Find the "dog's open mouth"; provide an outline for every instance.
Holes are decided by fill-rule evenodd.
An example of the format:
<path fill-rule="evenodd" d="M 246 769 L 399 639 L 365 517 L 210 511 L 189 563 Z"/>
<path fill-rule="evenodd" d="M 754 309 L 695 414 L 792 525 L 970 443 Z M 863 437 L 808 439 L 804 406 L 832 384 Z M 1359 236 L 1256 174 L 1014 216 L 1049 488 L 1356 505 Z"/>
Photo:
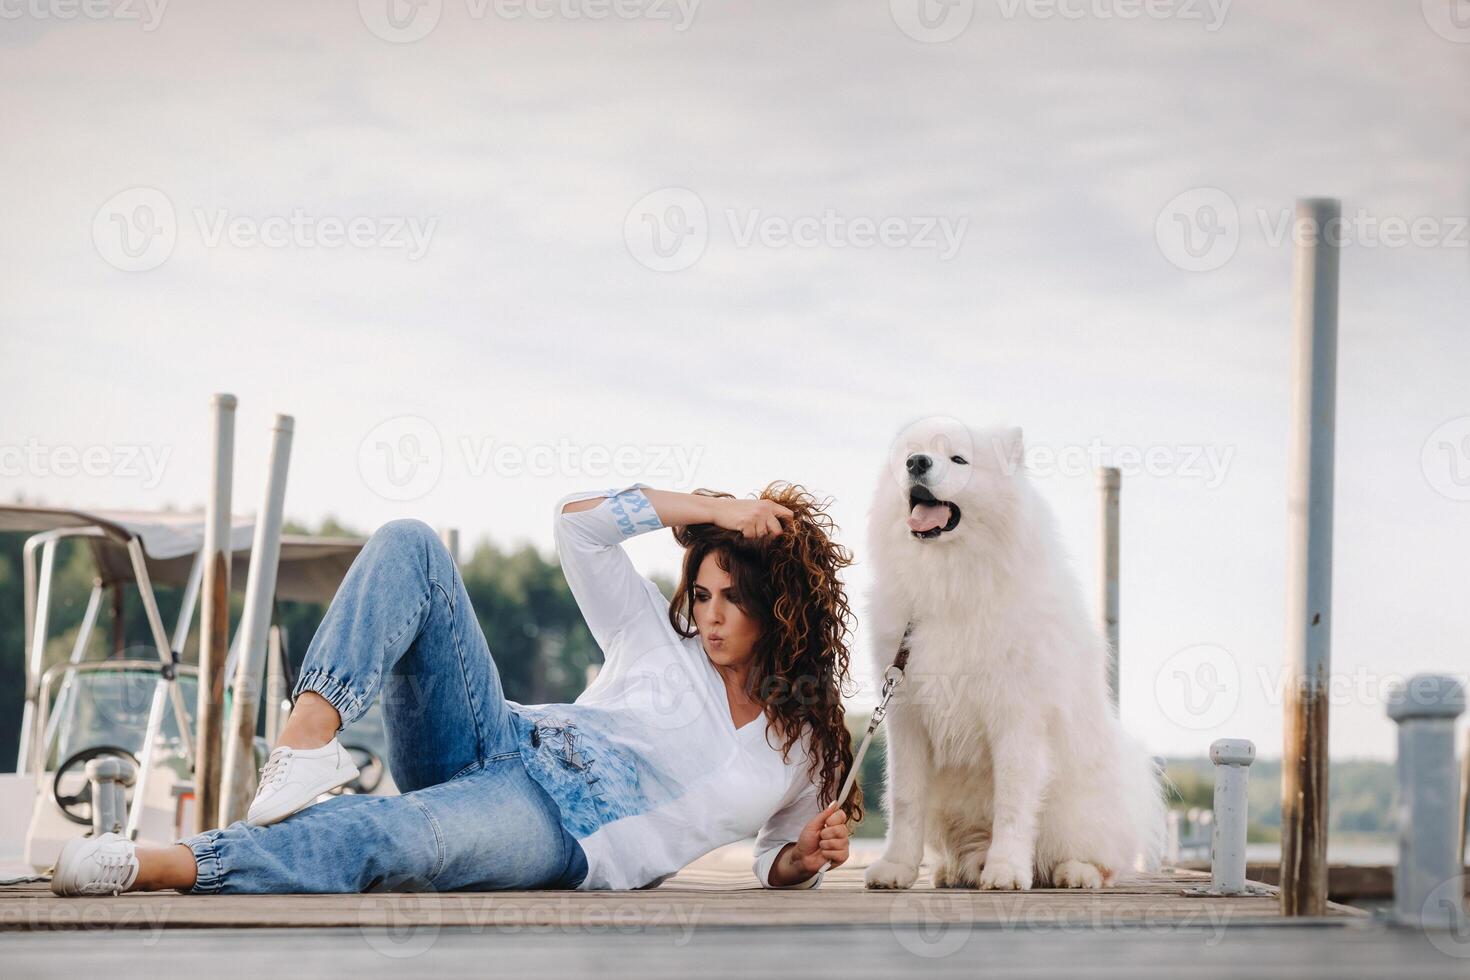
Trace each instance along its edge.
<path fill-rule="evenodd" d="M 953 529 L 959 524 L 961 517 L 960 509 L 951 501 L 938 500 L 923 486 L 916 485 L 910 488 L 909 500 L 910 510 L 907 523 L 914 537 L 922 539 L 935 538 Z"/>

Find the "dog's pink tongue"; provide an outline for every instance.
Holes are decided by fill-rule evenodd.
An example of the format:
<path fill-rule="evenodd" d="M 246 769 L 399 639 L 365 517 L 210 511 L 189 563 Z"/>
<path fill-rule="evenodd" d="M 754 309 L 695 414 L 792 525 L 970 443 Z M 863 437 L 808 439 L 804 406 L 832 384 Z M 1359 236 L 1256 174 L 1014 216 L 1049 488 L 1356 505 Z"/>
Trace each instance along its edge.
<path fill-rule="evenodd" d="M 914 531 L 921 532 L 944 526 L 950 518 L 950 509 L 947 504 L 939 503 L 917 503 L 913 508 L 907 522 L 910 529 Z"/>

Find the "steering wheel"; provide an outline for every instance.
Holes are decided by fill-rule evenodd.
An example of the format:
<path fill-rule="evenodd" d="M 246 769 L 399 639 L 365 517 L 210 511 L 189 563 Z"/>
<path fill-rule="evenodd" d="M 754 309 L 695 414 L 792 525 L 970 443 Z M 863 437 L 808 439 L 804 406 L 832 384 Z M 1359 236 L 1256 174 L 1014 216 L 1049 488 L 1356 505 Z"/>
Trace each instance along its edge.
<path fill-rule="evenodd" d="M 109 745 L 102 745 L 88 748 L 73 754 L 60 765 L 54 775 L 52 789 L 54 801 L 64 816 L 72 822 L 90 827 L 92 823 L 92 789 L 90 780 L 83 776 L 82 787 L 75 795 L 64 795 L 61 788 L 63 778 L 72 770 L 79 768 L 85 770 L 86 763 L 95 758 L 107 756 L 123 758 L 131 762 L 136 772 L 139 768 L 139 761 L 133 753 L 123 748 Z M 125 804 L 131 809 L 131 787 L 125 790 Z"/>
<path fill-rule="evenodd" d="M 360 794 L 370 794 L 378 787 L 382 780 L 385 768 L 382 758 L 369 748 L 359 745 L 344 745 L 343 747 L 360 771 L 359 776 L 345 785 L 342 791 Z"/>

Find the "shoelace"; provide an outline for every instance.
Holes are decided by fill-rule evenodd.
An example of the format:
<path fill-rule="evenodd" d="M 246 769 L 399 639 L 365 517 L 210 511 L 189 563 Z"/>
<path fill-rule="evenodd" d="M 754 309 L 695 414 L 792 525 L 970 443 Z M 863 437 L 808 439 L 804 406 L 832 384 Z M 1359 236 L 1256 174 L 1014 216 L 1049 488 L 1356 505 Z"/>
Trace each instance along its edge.
<path fill-rule="evenodd" d="M 260 787 L 263 788 L 268 785 L 276 785 L 284 780 L 288 762 L 292 756 L 291 749 L 281 746 L 272 752 L 266 764 L 258 770 L 260 774 Z"/>
<path fill-rule="evenodd" d="M 92 857 L 98 866 L 96 871 L 88 881 L 82 884 L 81 891 L 86 894 L 119 894 L 125 886 L 132 869 L 132 860 L 129 851 L 124 847 L 100 848 Z"/>

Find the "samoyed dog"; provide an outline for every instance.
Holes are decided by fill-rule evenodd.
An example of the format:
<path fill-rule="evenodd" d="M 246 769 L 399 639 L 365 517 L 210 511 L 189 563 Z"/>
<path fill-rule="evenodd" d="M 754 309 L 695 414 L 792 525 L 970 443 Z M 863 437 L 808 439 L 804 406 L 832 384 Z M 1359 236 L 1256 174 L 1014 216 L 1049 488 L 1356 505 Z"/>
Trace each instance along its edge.
<path fill-rule="evenodd" d="M 888 708 L 886 805 L 889 825 L 884 855 L 864 873 L 868 888 L 909 888 L 916 880 L 927 843 L 937 853 L 934 886 L 984 889 L 1097 888 L 1113 883 L 1120 873 L 1157 867 L 1166 830 L 1161 775 L 1151 758 L 1123 732 L 1106 688 L 1107 639 L 1089 613 L 1057 539 L 1053 516 L 1025 474 L 1022 432 L 1017 428 L 974 429 L 950 418 L 929 418 L 904 429 L 885 464 L 870 511 L 868 540 L 874 576 L 866 624 L 879 677 L 891 663 L 909 626 L 907 670 Z"/>

